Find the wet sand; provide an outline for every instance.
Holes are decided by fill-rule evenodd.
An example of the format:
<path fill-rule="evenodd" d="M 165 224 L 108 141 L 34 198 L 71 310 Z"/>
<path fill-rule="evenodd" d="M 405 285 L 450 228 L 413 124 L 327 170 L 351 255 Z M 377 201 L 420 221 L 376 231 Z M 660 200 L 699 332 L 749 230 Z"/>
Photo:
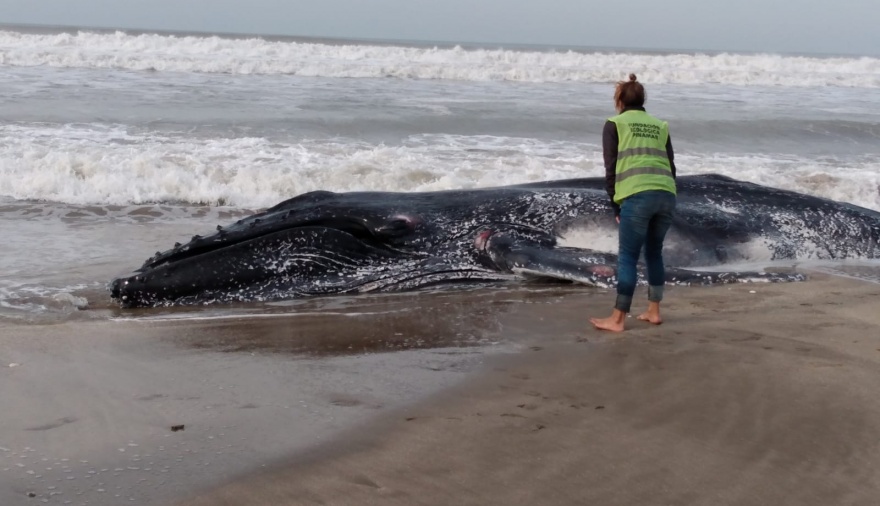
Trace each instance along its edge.
<path fill-rule="evenodd" d="M 643 505 L 647 504 L 780 505 L 876 504 L 880 493 L 880 316 L 877 310 L 880 285 L 818 275 L 805 284 L 670 289 L 666 323 L 656 328 L 629 320 L 631 330 L 619 338 L 587 329 L 585 317 L 611 303 L 611 294 L 599 298 L 604 304 L 587 308 L 576 296 L 556 304 L 544 314 L 553 324 L 533 323 L 523 354 L 493 358 L 486 372 L 421 404 L 407 407 L 317 449 L 183 502 L 188 505 L 352 504 L 411 505 L 564 504 Z"/>
<path fill-rule="evenodd" d="M 520 348 L 503 326 L 519 320 L 518 307 L 535 314 L 569 296 L 590 296 L 591 291 L 556 285 L 542 288 L 506 288 L 315 299 L 266 304 L 124 311 L 99 302 L 107 293 L 85 295 L 98 302 L 87 311 L 40 316 L 37 324 L 0 319 L 0 506 L 33 503 L 106 505 L 170 503 L 326 443 L 388 411 L 411 404 L 466 379 L 483 368 L 486 355 L 514 353 Z"/>
<path fill-rule="evenodd" d="M 629 319 L 627 333 L 614 335 L 590 329 L 586 318 L 607 313 L 614 295 L 583 288 L 546 288 L 328 300 L 243 310 L 218 317 L 215 312 L 168 312 L 99 314 L 53 325 L 0 325 L 0 404 L 0 503 L 196 505 L 360 504 L 622 504 L 874 504 L 880 495 L 880 346 L 879 285 L 816 274 L 806 283 L 669 289 L 663 326 L 652 326 Z"/>

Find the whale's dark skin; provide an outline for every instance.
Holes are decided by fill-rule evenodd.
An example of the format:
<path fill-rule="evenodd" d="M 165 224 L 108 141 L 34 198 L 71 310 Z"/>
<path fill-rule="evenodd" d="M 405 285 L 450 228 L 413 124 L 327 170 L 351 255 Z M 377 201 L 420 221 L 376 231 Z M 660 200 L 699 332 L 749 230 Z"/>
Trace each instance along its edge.
<path fill-rule="evenodd" d="M 320 295 L 409 290 L 442 283 L 502 281 L 527 277 L 552 278 L 611 287 L 616 281 L 616 254 L 557 245 L 557 240 L 573 230 L 603 230 L 616 236 L 616 226 L 602 178 L 585 178 L 492 188 L 418 193 L 370 192 L 335 193 L 320 191 L 300 195 L 247 218 L 150 258 L 135 273 L 111 281 L 111 297 L 124 307 L 283 299 Z M 800 274 L 698 271 L 695 267 L 742 261 L 745 247 L 757 244 L 773 259 L 829 258 L 880 258 L 880 213 L 856 206 L 712 175 L 678 177 L 678 208 L 664 249 L 668 283 L 697 284 L 758 280 L 783 281 L 804 279 Z"/>

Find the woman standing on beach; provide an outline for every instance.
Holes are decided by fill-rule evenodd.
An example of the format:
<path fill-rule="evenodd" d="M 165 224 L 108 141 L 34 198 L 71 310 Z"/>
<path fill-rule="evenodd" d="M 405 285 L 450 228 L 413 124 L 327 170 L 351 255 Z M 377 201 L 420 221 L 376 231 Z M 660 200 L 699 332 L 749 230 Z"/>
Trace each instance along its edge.
<path fill-rule="evenodd" d="M 648 114 L 644 107 L 646 92 L 633 73 L 628 80 L 618 82 L 614 93 L 615 106 L 618 114 L 607 121 L 603 130 L 603 152 L 606 171 L 606 188 L 611 199 L 619 229 L 617 298 L 611 316 L 604 318 L 590 318 L 591 323 L 600 330 L 623 331 L 625 318 L 630 309 L 637 281 L 637 262 L 644 245 L 648 279 L 648 310 L 637 318 L 655 324 L 661 324 L 660 303 L 663 297 L 665 275 L 662 254 L 663 241 L 671 224 L 676 201 L 675 169 L 673 151 L 667 123 Z"/>

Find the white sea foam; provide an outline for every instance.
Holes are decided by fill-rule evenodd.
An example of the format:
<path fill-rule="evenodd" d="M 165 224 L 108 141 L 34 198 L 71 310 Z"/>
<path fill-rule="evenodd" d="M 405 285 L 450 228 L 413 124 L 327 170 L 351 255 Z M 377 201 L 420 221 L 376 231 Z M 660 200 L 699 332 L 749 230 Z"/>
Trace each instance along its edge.
<path fill-rule="evenodd" d="M 54 34 L 30 34 L 0 30 L 0 64 L 16 66 L 43 66 L 241 74 L 277 74 L 330 77 L 384 77 L 481 81 L 568 82 L 614 82 L 622 77 L 619 68 L 635 72 L 647 83 L 699 84 L 714 83 L 741 85 L 880 87 L 880 59 L 868 57 L 811 57 L 764 54 L 650 54 L 567 51 L 547 51 L 414 47 L 358 44 L 328 44 L 205 36 L 79 32 Z"/>
<path fill-rule="evenodd" d="M 44 200 L 74 204 L 118 205 L 166 202 L 262 208 L 311 190 L 350 191 L 423 191 L 496 186 L 544 180 L 604 175 L 600 147 L 595 144 L 508 137 L 436 134 L 412 136 L 396 147 L 350 139 L 305 140 L 290 144 L 258 138 L 197 138 L 154 133 L 132 134 L 123 126 L 89 125 L 40 126 L 0 125 L 0 195 L 22 200 Z M 846 161 L 827 159 L 821 162 L 787 155 L 742 156 L 721 154 L 709 156 L 682 155 L 676 158 L 683 174 L 718 173 L 739 179 L 815 195 L 880 210 L 880 160 L 873 156 Z"/>
<path fill-rule="evenodd" d="M 421 191 L 508 184 L 518 182 L 581 176 L 593 169 L 599 158 L 595 147 L 585 153 L 570 143 L 539 143 L 533 140 L 490 137 L 416 136 L 403 146 L 387 146 L 346 139 L 306 141 L 286 145 L 259 138 L 215 139 L 128 134 L 124 127 L 70 126 L 59 128 L 49 125 L 41 129 L 16 126 L 0 126 L 0 194 L 23 200 L 43 200 L 79 204 L 120 204 L 152 202 L 206 203 L 260 208 L 311 190 L 354 191 L 362 190 Z M 466 148 L 481 147 L 477 152 Z"/>
<path fill-rule="evenodd" d="M 875 155 L 867 155 L 846 160 L 828 158 L 820 160 L 784 154 L 776 155 L 733 155 L 720 153 L 710 156 L 681 155 L 676 157 L 677 166 L 684 167 L 681 174 L 712 173 L 725 175 L 736 179 L 854 204 L 871 209 L 880 210 L 880 159 Z"/>

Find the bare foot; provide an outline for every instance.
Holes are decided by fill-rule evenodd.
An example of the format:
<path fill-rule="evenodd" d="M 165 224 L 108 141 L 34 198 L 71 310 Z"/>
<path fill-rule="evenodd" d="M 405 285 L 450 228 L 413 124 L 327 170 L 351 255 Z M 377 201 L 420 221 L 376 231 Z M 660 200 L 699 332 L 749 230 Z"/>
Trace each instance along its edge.
<path fill-rule="evenodd" d="M 655 301 L 649 301 L 647 311 L 641 314 L 637 317 L 639 320 L 648 322 L 655 325 L 659 325 L 663 322 L 662 318 L 660 314 L 660 303 Z"/>
<path fill-rule="evenodd" d="M 605 318 L 590 318 L 590 322 L 594 325 L 594 327 L 600 330 L 606 330 L 614 332 L 622 332 L 624 329 L 624 322 L 623 318 L 620 318 L 615 315 Z"/>
<path fill-rule="evenodd" d="M 653 313 L 649 311 L 639 315 L 637 318 L 642 321 L 646 321 L 647 322 L 655 325 L 659 325 L 663 322 L 662 318 L 659 313 Z"/>

